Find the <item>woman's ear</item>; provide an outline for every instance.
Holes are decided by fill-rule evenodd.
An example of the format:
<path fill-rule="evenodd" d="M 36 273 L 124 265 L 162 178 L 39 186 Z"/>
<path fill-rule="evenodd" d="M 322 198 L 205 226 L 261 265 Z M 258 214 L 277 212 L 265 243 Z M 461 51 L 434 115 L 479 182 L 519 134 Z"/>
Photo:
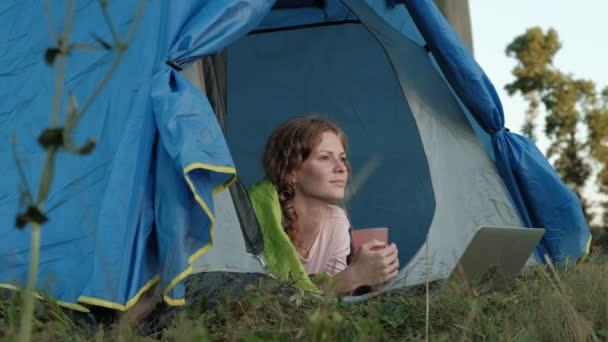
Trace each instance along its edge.
<path fill-rule="evenodd" d="M 289 180 L 290 184 L 294 185 L 296 182 L 297 177 L 296 175 L 296 171 L 295 170 L 291 171 L 291 172 L 289 176 Z"/>

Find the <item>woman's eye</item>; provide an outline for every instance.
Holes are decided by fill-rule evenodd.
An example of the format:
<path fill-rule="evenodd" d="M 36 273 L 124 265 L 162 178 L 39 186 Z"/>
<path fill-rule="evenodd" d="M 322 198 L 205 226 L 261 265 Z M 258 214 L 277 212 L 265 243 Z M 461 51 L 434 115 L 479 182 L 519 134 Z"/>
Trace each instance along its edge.
<path fill-rule="evenodd" d="M 320 159 L 324 161 L 325 161 L 329 160 L 329 156 L 321 156 Z"/>

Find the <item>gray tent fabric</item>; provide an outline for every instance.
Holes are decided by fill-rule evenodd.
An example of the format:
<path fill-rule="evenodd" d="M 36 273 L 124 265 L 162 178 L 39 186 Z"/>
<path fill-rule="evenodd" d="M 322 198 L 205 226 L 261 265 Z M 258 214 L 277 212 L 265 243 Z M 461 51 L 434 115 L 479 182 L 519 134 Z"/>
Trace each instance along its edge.
<path fill-rule="evenodd" d="M 265 141 L 274 128 L 291 116 L 306 113 L 324 113 L 339 124 L 349 137 L 349 159 L 353 165 L 354 179 L 359 179 L 361 173 L 368 169 L 356 192 L 346 204 L 354 228 L 372 227 L 381 224 L 390 226 L 389 238 L 400 246 L 403 265 L 412 256 L 424 241 L 431 221 L 434 204 L 433 194 L 426 160 L 417 128 L 390 64 L 379 44 L 361 24 L 338 25 L 256 34 L 245 37 L 228 49 L 228 123 L 226 135 L 240 178 L 244 184 L 250 185 L 264 176 L 260 159 Z"/>
<path fill-rule="evenodd" d="M 412 42 L 393 29 L 366 6 L 346 2 L 361 20 L 362 24 L 348 24 L 263 33 L 245 37 L 228 49 L 228 115 L 227 140 L 242 180 L 248 185 L 262 176 L 259 158 L 265 138 L 278 123 L 295 114 L 321 112 L 338 122 L 350 138 L 350 157 L 356 172 L 374 159 L 380 161 L 363 186 L 347 205 L 355 228 L 388 225 L 390 230 L 389 240 L 397 242 L 404 267 L 391 286 L 396 287 L 420 284 L 426 281 L 427 265 L 431 280 L 445 278 L 450 273 L 472 237 L 480 226 L 522 226 L 492 160 L 479 141 L 461 108 L 422 47 Z M 428 266 L 424 246 L 425 240 L 429 243 Z"/>
<path fill-rule="evenodd" d="M 225 191 L 214 196 L 214 200 L 216 208 L 216 222 L 212 230 L 212 238 L 213 244 L 210 250 L 194 262 L 193 267 L 193 273 L 215 271 L 248 273 L 263 273 L 264 271 L 260 260 L 261 256 L 255 256 L 246 252 L 245 244 L 236 211 L 229 191 Z"/>
<path fill-rule="evenodd" d="M 467 245 L 480 226 L 504 226 L 521 227 L 522 223 L 511 202 L 504 185 L 491 159 L 476 137 L 467 119 L 445 83 L 436 71 L 424 48 L 406 39 L 366 6 L 357 1 L 347 1 L 349 6 L 383 46 L 391 62 L 417 124 L 427 158 L 435 195 L 436 207 L 426 243 L 428 244 L 428 260 L 426 248 L 420 248 L 415 256 L 400 272 L 392 286 L 405 286 L 423 283 L 427 278 L 427 266 L 430 280 L 445 278 L 452 271 Z"/>
<path fill-rule="evenodd" d="M 220 55 L 212 56 L 221 64 L 221 68 L 210 68 L 211 58 L 184 72 L 194 84 L 204 84 L 205 79 L 221 79 L 224 117 L 226 139 L 235 162 L 239 178 L 247 186 L 263 177 L 260 159 L 264 143 L 273 128 L 291 116 L 308 113 L 317 113 L 337 122 L 349 136 L 350 156 L 354 172 L 347 207 L 354 228 L 389 226 L 389 239 L 399 245 L 402 270 L 386 290 L 419 284 L 447 277 L 480 226 L 523 226 L 480 136 L 424 48 L 416 38 L 416 32 L 400 33 L 394 23 L 387 23 L 362 1 L 343 1 L 361 21 L 250 34 L 238 40 Z M 237 212 L 230 192 L 224 192 L 214 197 L 218 218 L 213 231 L 213 248 L 194 263 L 195 272 L 209 273 L 264 274 L 263 259 L 247 253 Z M 213 77 L 204 74 L 204 70 L 214 73 Z"/>
<path fill-rule="evenodd" d="M 264 273 L 262 256 L 257 256 L 247 253 L 239 219 L 230 191 L 223 191 L 214 196 L 214 205 L 216 209 L 215 215 L 216 219 L 215 223 L 211 231 L 212 240 L 213 244 L 209 251 L 205 253 L 193 263 L 193 273 L 210 272 Z M 206 92 L 204 67 L 207 62 L 200 59 L 183 71 L 183 75 L 202 92 Z"/>

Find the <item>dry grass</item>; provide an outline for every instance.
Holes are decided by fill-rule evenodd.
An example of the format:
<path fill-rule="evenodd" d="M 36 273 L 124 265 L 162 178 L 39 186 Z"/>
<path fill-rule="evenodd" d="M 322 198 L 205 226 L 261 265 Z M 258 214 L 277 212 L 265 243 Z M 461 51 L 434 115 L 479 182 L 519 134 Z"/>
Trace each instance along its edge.
<path fill-rule="evenodd" d="M 249 341 L 284 340 L 345 341 L 425 340 L 426 302 L 424 291 L 401 291 L 389 293 L 358 304 L 343 303 L 339 298 L 318 298 L 290 288 L 282 284 L 265 282 L 250 286 L 243 298 L 224 298 L 215 308 L 207 309 L 202 300 L 179 313 L 169 326 L 157 334 L 142 336 L 125 324 L 88 330 L 80 328 L 56 306 L 37 303 L 34 340 L 84 340 L 112 341 L 143 340 L 193 341 L 208 340 Z M 433 341 L 484 341 L 608 341 L 608 255 L 598 253 L 577 268 L 564 268 L 556 270 L 542 266 L 519 279 L 510 290 L 495 292 L 483 288 L 468 289 L 453 283 L 437 284 L 430 299 L 429 328 L 429 339 Z M 15 335 L 19 314 L 18 298 L 0 300 L 0 341 Z"/>

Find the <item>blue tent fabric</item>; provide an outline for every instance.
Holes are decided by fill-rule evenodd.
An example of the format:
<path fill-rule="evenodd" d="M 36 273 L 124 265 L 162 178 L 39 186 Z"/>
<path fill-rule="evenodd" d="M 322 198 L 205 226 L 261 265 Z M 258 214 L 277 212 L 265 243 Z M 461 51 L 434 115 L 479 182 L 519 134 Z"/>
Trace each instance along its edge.
<path fill-rule="evenodd" d="M 568 261 L 575 261 L 585 256 L 588 252 L 590 237 L 590 232 L 577 197 L 562 181 L 539 150 L 526 138 L 510 132 L 504 128 L 504 117 L 502 105 L 493 85 L 448 23 L 430 0 L 412 0 L 406 2 L 407 8 L 449 83 L 479 123 L 492 137 L 493 148 L 497 167 L 525 224 L 529 227 L 544 227 L 546 231 L 537 251 L 540 257 L 546 252 L 554 262 L 561 263 Z"/>
<path fill-rule="evenodd" d="M 168 82 L 156 82 L 152 90 L 152 101 L 161 143 L 157 149 L 157 165 L 155 203 L 155 224 L 161 240 L 180 241 L 189 247 L 182 251 L 170 245 L 159 246 L 160 265 L 167 265 L 161 269 L 162 286 L 165 290 L 163 294 L 165 301 L 171 304 L 183 304 L 184 290 L 183 285 L 176 289 L 173 285 L 181 280 L 191 272 L 190 264 L 208 248 L 210 244 L 197 248 L 201 241 L 210 241 L 210 226 L 214 220 L 212 195 L 224 189 L 234 178 L 235 173 L 232 161 L 220 128 L 209 103 L 206 99 L 197 94 L 198 90 L 173 70 L 166 69 L 157 77 L 168 78 Z M 189 232 L 188 227 L 209 227 L 209 231 L 200 235 L 201 230 Z M 188 187 L 179 186 L 184 176 Z M 181 271 L 184 267 L 186 259 L 188 265 L 185 271 Z M 190 198 L 189 193 L 194 194 L 195 202 Z"/>
<path fill-rule="evenodd" d="M 165 302 L 175 305 L 184 303 L 183 279 L 192 271 L 191 262 L 211 245 L 210 231 L 214 220 L 212 195 L 224 189 L 235 177 L 234 164 L 208 100 L 173 68 L 185 67 L 198 58 L 220 51 L 250 31 L 256 29 L 355 19 L 339 1 L 329 1 L 326 10 L 305 8 L 268 16 L 273 0 L 198 0 L 180 1 L 145 1 L 145 9 L 133 41 L 112 78 L 74 131 L 74 141 L 81 142 L 92 137 L 98 144 L 90 156 L 75 156 L 61 151 L 57 156 L 57 171 L 44 210 L 50 221 L 42 227 L 42 246 L 37 287 L 66 306 L 86 312 L 85 304 L 98 305 L 124 311 L 134 304 L 143 292 L 160 281 Z M 491 84 L 430 1 L 406 1 L 411 19 L 400 4 L 388 11 L 385 0 L 368 0 L 368 4 L 394 27 L 419 44 L 428 44 L 445 76 L 468 109 L 492 137 L 497 166 L 522 216 L 527 223 L 548 229 L 541 247 L 557 262 L 584 255 L 589 232 L 576 198 L 561 182 L 549 164 L 531 142 L 505 130 L 502 108 Z M 15 148 L 24 168 L 26 182 L 33 187 L 38 184 L 45 154 L 35 139 L 49 124 L 56 70 L 44 64 L 44 50 L 54 44 L 42 0 L 7 0 L 0 3 L 0 57 L 4 68 L 0 74 L 0 137 L 18 137 Z M 24 284 L 27 278 L 30 239 L 29 230 L 14 229 L 14 218 L 19 210 L 19 176 L 13 160 L 10 139 L 2 139 L 0 143 L 0 171 L 3 177 L 0 181 L 0 287 L 13 289 Z M 74 52 L 68 57 L 64 91 L 82 101 L 89 96 L 112 62 L 115 52 L 102 49 L 94 52 Z M 78 1 L 75 6 L 71 42 L 97 44 L 91 33 L 112 42 L 112 34 L 105 24 L 98 0 Z M 138 0 L 110 2 L 109 12 L 119 36 L 124 37 L 131 25 Z M 63 30 L 66 0 L 56 0 L 49 5 L 51 21 L 59 33 Z M 67 95 L 62 100 L 61 113 L 65 113 Z"/>
<path fill-rule="evenodd" d="M 315 6 L 311 7 L 291 8 L 284 8 L 280 10 L 274 10 L 269 12 L 255 29 L 258 30 L 263 30 L 287 27 L 316 24 L 331 22 L 336 22 L 352 20 L 357 20 L 340 1 L 326 1 L 322 7 Z"/>
<path fill-rule="evenodd" d="M 40 266 L 37 287 L 66 306 L 84 311 L 83 303 L 124 310 L 133 305 L 144 291 L 160 280 L 165 302 L 175 305 L 183 304 L 184 289 L 182 279 L 190 273 L 192 261 L 211 245 L 210 230 L 214 219 L 212 195 L 224 189 L 235 177 L 234 166 L 223 136 L 207 98 L 167 64 L 167 59 L 184 68 L 195 59 L 218 51 L 253 28 L 270 8 L 272 1 L 238 1 L 201 0 L 184 2 L 159 1 L 145 2 L 145 9 L 133 41 L 111 80 L 77 127 L 73 138 L 78 142 L 90 137 L 98 142 L 92 155 L 83 157 L 60 152 L 55 165 L 60 165 L 44 208 L 50 220 L 43 227 Z M 7 71 L 0 74 L 1 113 L 0 132 L 5 137 L 15 134 L 18 138 L 16 149 L 23 164 L 28 185 L 37 185 L 45 153 L 34 139 L 48 124 L 56 71 L 44 64 L 44 50 L 53 43 L 42 1 L 4 1 L 0 6 L 0 31 L 3 61 Z M 24 284 L 27 278 L 30 239 L 28 229 L 16 230 L 13 220 L 19 208 L 18 178 L 8 138 L 0 143 L 3 177 L 0 183 L 0 286 L 13 289 Z M 81 101 L 90 95 L 114 57 L 114 52 L 102 50 L 90 53 L 75 52 L 68 58 L 64 90 Z M 108 41 L 113 41 L 97 1 L 78 2 L 74 10 L 72 42 L 95 44 L 91 31 Z M 125 37 L 139 1 L 111 2 L 109 10 L 119 36 Z M 50 7 L 51 18 L 61 33 L 67 1 L 54 1 Z"/>

